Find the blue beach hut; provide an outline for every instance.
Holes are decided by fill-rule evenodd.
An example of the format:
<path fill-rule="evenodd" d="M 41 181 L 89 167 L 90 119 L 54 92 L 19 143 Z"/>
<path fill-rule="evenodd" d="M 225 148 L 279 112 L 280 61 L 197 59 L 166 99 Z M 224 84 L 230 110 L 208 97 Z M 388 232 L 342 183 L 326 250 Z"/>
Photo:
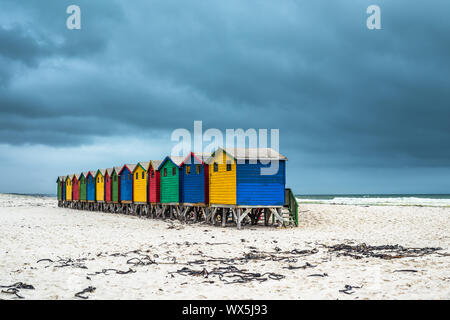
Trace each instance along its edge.
<path fill-rule="evenodd" d="M 133 172 L 136 167 L 136 164 L 125 164 L 119 172 L 119 178 L 120 186 L 119 190 L 120 202 L 125 203 L 132 202 L 133 198 Z"/>
<path fill-rule="evenodd" d="M 87 201 L 91 201 L 91 202 L 96 200 L 95 196 L 96 192 L 96 185 L 94 175 L 94 174 L 96 174 L 91 171 L 87 171 L 89 172 L 85 172 L 84 175 L 86 178 L 86 197 Z"/>
<path fill-rule="evenodd" d="M 208 204 L 209 200 L 209 168 L 207 161 L 211 154 L 198 153 L 194 154 L 192 151 L 180 165 L 180 203 L 201 204 Z"/>

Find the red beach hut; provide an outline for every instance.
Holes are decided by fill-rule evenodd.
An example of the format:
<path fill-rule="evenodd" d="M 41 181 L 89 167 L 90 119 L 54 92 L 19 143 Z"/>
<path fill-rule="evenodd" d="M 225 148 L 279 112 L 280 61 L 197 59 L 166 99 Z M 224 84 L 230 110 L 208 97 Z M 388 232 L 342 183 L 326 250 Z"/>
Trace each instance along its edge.
<path fill-rule="evenodd" d="M 107 202 L 111 202 L 112 200 L 112 183 L 111 178 L 113 170 L 113 168 L 107 168 L 105 174 L 105 201 Z"/>
<path fill-rule="evenodd" d="M 148 178 L 148 202 L 151 203 L 159 203 L 160 201 L 160 172 L 156 169 L 161 165 L 162 161 L 160 160 L 151 160 L 149 163 L 147 170 Z"/>
<path fill-rule="evenodd" d="M 74 201 L 78 201 L 80 200 L 79 193 L 79 179 L 80 175 L 78 174 L 74 174 L 72 177 L 72 190 L 73 196 L 72 200 Z"/>

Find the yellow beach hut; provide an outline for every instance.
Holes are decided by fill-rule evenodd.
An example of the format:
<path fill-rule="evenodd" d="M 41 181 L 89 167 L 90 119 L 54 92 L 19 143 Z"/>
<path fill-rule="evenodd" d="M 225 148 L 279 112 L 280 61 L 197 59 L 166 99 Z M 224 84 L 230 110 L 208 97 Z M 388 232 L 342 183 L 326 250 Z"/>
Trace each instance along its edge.
<path fill-rule="evenodd" d="M 236 162 L 233 156 L 224 151 L 221 147 L 211 156 L 208 162 L 209 164 L 209 200 L 210 204 L 217 204 L 236 205 Z"/>
<path fill-rule="evenodd" d="M 67 175 L 65 180 L 65 184 L 66 188 L 65 187 L 66 195 L 66 201 L 72 201 L 72 182 L 71 175 Z"/>
<path fill-rule="evenodd" d="M 147 169 L 149 165 L 149 162 L 139 162 L 133 171 L 133 203 L 147 203 L 147 184 L 148 180 Z"/>
<path fill-rule="evenodd" d="M 104 169 L 98 169 L 95 177 L 96 197 L 96 201 L 99 202 L 104 202 L 105 199 L 104 194 L 104 182 L 106 170 Z"/>

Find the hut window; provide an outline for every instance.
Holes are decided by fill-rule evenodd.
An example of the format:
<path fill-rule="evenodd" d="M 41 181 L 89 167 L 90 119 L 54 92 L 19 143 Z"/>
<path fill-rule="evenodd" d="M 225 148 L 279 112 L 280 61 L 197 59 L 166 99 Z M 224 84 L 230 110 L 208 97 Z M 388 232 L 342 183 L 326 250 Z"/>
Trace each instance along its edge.
<path fill-rule="evenodd" d="M 107 184 L 109 181 L 109 177 L 107 177 L 106 180 Z"/>
<path fill-rule="evenodd" d="M 196 165 L 196 173 L 199 174 L 201 173 L 201 165 Z"/>
<path fill-rule="evenodd" d="M 102 176 L 101 180 L 102 184 L 104 182 L 104 178 Z"/>
<path fill-rule="evenodd" d="M 114 181 L 117 181 L 117 176 L 114 176 Z"/>
<path fill-rule="evenodd" d="M 131 174 L 129 172 L 128 176 L 128 180 L 131 180 Z"/>
<path fill-rule="evenodd" d="M 97 179 L 97 183 L 99 183 L 100 182 L 100 178 L 98 177 Z"/>
<path fill-rule="evenodd" d="M 142 172 L 142 179 L 146 178 L 145 177 L 145 172 Z"/>
<path fill-rule="evenodd" d="M 139 178 L 139 175 L 137 171 L 136 173 L 136 180 L 140 179 Z"/>
<path fill-rule="evenodd" d="M 186 174 L 189 175 L 190 173 L 190 167 L 188 164 L 186 167 Z"/>
<path fill-rule="evenodd" d="M 168 176 L 167 175 L 167 168 L 164 168 L 164 177 Z"/>
<path fill-rule="evenodd" d="M 176 168 L 174 168 L 176 167 L 172 168 L 172 175 L 175 176 L 176 174 Z"/>
<path fill-rule="evenodd" d="M 214 172 L 218 172 L 218 163 L 215 162 L 214 165 Z"/>
<path fill-rule="evenodd" d="M 230 161 L 227 161 L 227 165 L 226 169 L 227 171 L 231 171 L 232 170 L 231 163 Z"/>
<path fill-rule="evenodd" d="M 151 174 L 151 178 L 154 178 L 154 171 L 152 171 Z"/>

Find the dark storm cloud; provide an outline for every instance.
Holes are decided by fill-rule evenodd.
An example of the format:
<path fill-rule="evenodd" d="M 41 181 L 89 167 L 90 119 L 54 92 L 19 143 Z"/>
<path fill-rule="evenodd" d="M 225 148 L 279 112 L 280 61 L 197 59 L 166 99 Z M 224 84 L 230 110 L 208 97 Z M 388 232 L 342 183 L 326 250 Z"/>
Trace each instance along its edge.
<path fill-rule="evenodd" d="M 82 31 L 65 30 L 65 8 L 73 1 L 53 1 L 44 6 L 34 1 L 4 1 L 19 18 L 8 26 L 0 26 L 0 75 L 4 80 L 0 85 L 0 143 L 14 144 L 76 145 L 89 143 L 94 136 L 135 135 L 141 132 L 170 131 L 179 127 L 191 128 L 193 120 L 204 120 L 204 128 L 281 128 L 281 147 L 298 165 L 331 167 L 336 166 L 448 166 L 450 159 L 449 101 L 450 81 L 449 2 L 376 1 L 382 10 L 382 30 L 370 31 L 365 27 L 367 6 L 373 1 L 236 1 L 76 1 L 82 10 Z"/>

